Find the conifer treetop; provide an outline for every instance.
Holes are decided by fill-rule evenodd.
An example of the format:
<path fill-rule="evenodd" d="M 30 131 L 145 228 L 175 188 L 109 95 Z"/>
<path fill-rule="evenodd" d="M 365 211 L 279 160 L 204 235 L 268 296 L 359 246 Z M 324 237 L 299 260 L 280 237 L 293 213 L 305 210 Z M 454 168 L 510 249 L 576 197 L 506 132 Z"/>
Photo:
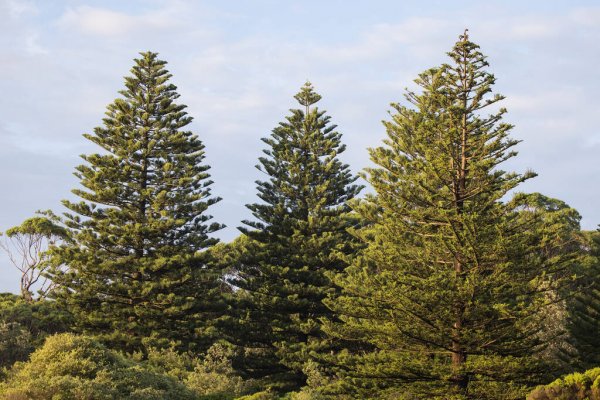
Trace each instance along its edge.
<path fill-rule="evenodd" d="M 298 93 L 294 97 L 299 103 L 307 108 L 316 103 L 321 99 L 321 96 L 315 92 L 313 86 L 310 81 L 307 81 L 302 87 Z"/>

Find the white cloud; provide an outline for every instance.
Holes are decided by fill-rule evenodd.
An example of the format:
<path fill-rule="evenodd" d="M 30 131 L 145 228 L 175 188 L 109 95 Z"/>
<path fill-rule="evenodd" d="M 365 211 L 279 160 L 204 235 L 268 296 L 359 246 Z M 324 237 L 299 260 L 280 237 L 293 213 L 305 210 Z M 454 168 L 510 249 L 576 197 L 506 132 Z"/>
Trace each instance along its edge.
<path fill-rule="evenodd" d="M 572 11 L 569 16 L 571 20 L 577 24 L 590 27 L 596 27 L 600 26 L 600 7 L 589 7 L 585 8 L 579 8 Z"/>
<path fill-rule="evenodd" d="M 557 111 L 564 110 L 566 104 L 570 110 L 576 108 L 583 99 L 582 88 L 569 86 L 570 87 L 537 90 L 535 93 L 514 93 L 505 100 L 505 104 L 510 111 L 523 112 L 534 112 L 542 114 L 550 110 Z"/>
<path fill-rule="evenodd" d="M 422 55 L 430 53 L 440 39 L 445 38 L 448 26 L 448 22 L 442 19 L 436 18 L 413 17 L 396 24 L 382 23 L 374 24 L 361 34 L 357 41 L 335 46 L 322 46 L 314 49 L 316 59 L 326 58 L 335 62 L 349 62 L 370 61 L 388 57 L 399 49 L 409 47 L 412 53 Z"/>
<path fill-rule="evenodd" d="M 509 26 L 508 30 L 504 30 L 507 39 L 534 39 L 547 38 L 557 34 L 560 28 L 556 23 L 556 21 L 547 21 L 549 20 L 535 21 L 525 20 L 523 21 L 516 21 L 512 23 L 512 26 Z"/>
<path fill-rule="evenodd" d="M 597 133 L 599 134 L 589 136 L 585 141 L 584 146 L 589 147 L 599 147 L 600 150 L 600 133 Z"/>
<path fill-rule="evenodd" d="M 84 34 L 111 37 L 116 37 L 126 35 L 135 32 L 142 32 L 148 30 L 164 30 L 174 27 L 176 19 L 167 17 L 165 8 L 157 11 L 145 13 L 138 15 L 132 15 L 103 8 L 87 6 L 80 6 L 75 8 L 68 8 L 58 21 L 59 26 L 69 29 L 74 29 Z"/>
<path fill-rule="evenodd" d="M 593 78 L 599 54 L 591 50 L 600 28 L 598 9 L 570 9 L 561 14 L 554 12 L 516 13 L 507 6 L 497 6 L 495 12 L 486 13 L 476 7 L 448 7 L 446 11 L 415 12 L 390 16 L 381 10 L 395 5 L 371 9 L 366 19 L 352 2 L 342 4 L 360 23 L 332 23 L 317 36 L 308 29 L 275 25 L 282 19 L 292 20 L 294 6 L 256 0 L 255 7 L 222 5 L 208 10 L 194 1 L 154 0 L 141 7 L 125 1 L 126 6 L 90 1 L 64 2 L 72 7 L 58 9 L 58 21 L 38 25 L 32 9 L 18 7 L 26 2 L 4 1 L 13 5 L 12 17 L 23 21 L 9 20 L 0 30 L 14 39 L 11 45 L 20 57 L 7 56 L 2 48 L 0 68 L 13 78 L 2 83 L 3 91 L 17 94 L 1 103 L 10 119 L 24 123 L 10 138 L 24 157 L 33 160 L 42 153 L 65 154 L 63 161 L 72 170 L 70 155 L 89 151 L 80 135 L 100 123 L 105 105 L 114 99 L 137 52 L 149 48 L 160 52 L 168 67 L 194 121 L 192 128 L 207 145 L 207 154 L 215 180 L 215 192 L 225 198 L 214 213 L 217 219 L 231 225 L 225 236 L 238 234 L 234 228 L 247 213 L 242 204 L 255 201 L 253 180 L 258 176 L 253 167 L 263 145 L 260 141 L 294 106 L 293 94 L 308 77 L 324 97 L 322 102 L 343 134 L 348 147 L 345 160 L 357 171 L 369 162 L 365 147 L 379 145 L 384 131 L 379 121 L 386 117 L 389 101 L 402 101 L 403 87 L 410 86 L 418 72 L 447 60 L 444 54 L 467 26 L 473 38 L 490 57 L 491 69 L 498 77 L 498 91 L 507 94 L 508 120 L 516 124 L 515 135 L 524 140 L 519 161 L 550 177 L 557 188 L 570 180 L 559 171 L 569 171 L 569 164 L 583 162 L 589 153 L 579 155 L 572 143 L 598 142 L 590 128 L 598 111 L 592 104 L 599 85 Z M 307 15 L 328 6 L 309 1 L 301 3 Z M 591 167 L 579 173 L 593 179 L 600 171 Z M 564 156 L 547 161 L 541 156 L 559 150 Z M 583 216 L 598 220 L 598 211 L 582 209 Z M 56 197 L 68 192 L 69 187 L 54 187 Z M 17 210 L 8 208 L 7 216 Z M 42 56 L 48 50 L 53 57 Z M 20 203 L 19 209 L 31 207 Z"/>
<path fill-rule="evenodd" d="M 42 55 L 50 53 L 48 50 L 39 44 L 39 34 L 34 32 L 26 36 L 25 41 L 25 50 L 28 54 L 33 55 Z"/>
<path fill-rule="evenodd" d="M 0 9 L 5 9 L 8 13 L 9 17 L 13 19 L 18 19 L 27 14 L 38 14 L 38 8 L 31 1 L 23 0 L 3 0 L 0 4 Z"/>

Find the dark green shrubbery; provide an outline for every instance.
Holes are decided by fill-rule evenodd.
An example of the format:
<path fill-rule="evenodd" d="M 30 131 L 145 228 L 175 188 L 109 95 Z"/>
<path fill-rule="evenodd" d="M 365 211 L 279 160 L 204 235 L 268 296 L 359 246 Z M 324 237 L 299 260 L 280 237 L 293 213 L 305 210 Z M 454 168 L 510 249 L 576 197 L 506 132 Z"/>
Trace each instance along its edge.
<path fill-rule="evenodd" d="M 530 393 L 526 400 L 600 400 L 600 368 L 595 368 L 582 373 L 573 373 L 557 380 L 545 386 L 540 386 Z"/>
<path fill-rule="evenodd" d="M 55 302 L 43 300 L 28 302 L 21 297 L 10 293 L 0 293 L 0 370 L 9 367 L 17 361 L 24 361 L 37 347 L 41 346 L 48 335 L 67 331 L 71 323 L 69 315 L 58 308 Z"/>

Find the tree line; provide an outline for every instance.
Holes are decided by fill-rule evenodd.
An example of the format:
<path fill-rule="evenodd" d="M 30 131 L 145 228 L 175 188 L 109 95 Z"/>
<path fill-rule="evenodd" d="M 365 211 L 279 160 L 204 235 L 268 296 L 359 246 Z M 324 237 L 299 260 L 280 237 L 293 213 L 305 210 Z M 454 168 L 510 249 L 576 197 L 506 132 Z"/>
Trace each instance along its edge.
<path fill-rule="evenodd" d="M 201 138 L 187 128 L 191 122 L 163 61 L 153 51 L 139 54 L 120 94 L 108 107 L 101 125 L 83 136 L 98 146 L 98 153 L 84 155 L 75 173 L 81 185 L 72 191 L 80 200 L 62 202 L 68 211 L 60 216 L 48 211 L 6 231 L 4 246 L 22 272 L 21 297 L 6 294 L 0 305 L 2 367 L 0 393 L 18 398 L 51 399 L 57 393 L 70 393 L 71 398 L 109 398 L 386 399 L 517 399 L 562 375 L 600 366 L 600 233 L 581 231 L 579 213 L 562 201 L 537 193 L 518 193 L 519 185 L 536 174 L 503 171 L 502 164 L 517 155 L 509 124 L 485 56 L 464 32 L 449 52 L 447 63 L 426 70 L 416 78 L 417 91 L 406 91 L 403 102 L 393 104 L 389 120 L 384 121 L 387 139 L 369 150 L 373 166 L 359 174 L 374 191 L 361 197 L 359 180 L 339 158 L 346 148 L 331 117 L 317 105 L 322 98 L 308 81 L 294 97 L 298 105 L 263 139 L 264 149 L 257 166 L 265 178 L 256 182 L 257 202 L 247 206 L 252 218 L 241 222 L 240 236 L 229 243 L 218 243 L 213 234 L 224 226 L 211 218 L 209 209 L 221 199 L 212 195 L 210 175 Z M 559 391 L 542 387 L 531 393 L 531 399 L 561 398 Z M 60 357 L 64 373 L 47 372 Z M 36 297 L 34 292 L 38 279 L 49 282 Z M 83 359 L 91 366 L 86 376 L 79 368 Z"/>

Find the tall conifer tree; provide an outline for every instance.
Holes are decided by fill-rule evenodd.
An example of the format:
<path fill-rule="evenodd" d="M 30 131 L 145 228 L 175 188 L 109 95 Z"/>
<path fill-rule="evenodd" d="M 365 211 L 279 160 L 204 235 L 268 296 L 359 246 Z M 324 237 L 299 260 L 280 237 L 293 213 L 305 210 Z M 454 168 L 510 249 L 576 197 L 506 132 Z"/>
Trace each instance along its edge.
<path fill-rule="evenodd" d="M 66 223 L 73 233 L 74 244 L 56 249 L 57 260 L 68 266 L 67 272 L 56 268 L 52 278 L 59 287 L 54 296 L 65 303 L 76 319 L 77 328 L 127 350 L 138 350 L 145 339 L 158 346 L 174 341 L 184 348 L 205 349 L 212 329 L 209 321 L 214 320 L 219 306 L 218 287 L 219 271 L 213 271 L 200 252 L 217 241 L 208 236 L 222 226 L 208 222 L 207 208 L 220 199 L 210 196 L 208 167 L 204 162 L 204 146 L 198 137 L 186 129 L 192 120 L 185 111 L 186 105 L 177 104 L 176 86 L 169 82 L 172 75 L 165 69 L 166 62 L 158 59 L 156 53 L 144 52 L 135 62 L 119 98 L 109 105 L 102 126 L 83 136 L 101 148 L 102 152 L 82 156 L 85 163 L 75 168 L 82 187 L 72 191 L 83 200 L 77 202 L 63 201 L 70 212 L 66 214 Z"/>
<path fill-rule="evenodd" d="M 328 273 L 341 272 L 346 265 L 339 256 L 353 251 L 355 241 L 346 231 L 354 222 L 345 203 L 357 195 L 361 187 L 354 184 L 356 178 L 338 157 L 345 149 L 335 125 L 330 123 L 330 117 L 315 105 L 321 98 L 307 82 L 295 97 L 302 108 L 291 110 L 291 114 L 273 130 L 270 137 L 263 139 L 267 146 L 257 168 L 268 176 L 268 180 L 257 182 L 258 195 L 263 202 L 248 205 L 256 220 L 243 222 L 249 227 L 240 229 L 250 237 L 233 283 L 242 290 L 240 308 L 243 314 L 240 327 L 246 347 L 256 349 L 261 356 L 249 359 L 246 367 L 256 376 L 268 376 L 288 387 L 302 387 L 306 378 L 302 371 L 312 351 L 321 351 L 332 344 L 324 340 L 320 318 L 332 316 L 332 312 L 321 302 L 326 296 L 335 296 L 338 290 L 329 279 Z"/>
<path fill-rule="evenodd" d="M 487 60 L 464 32 L 449 54 L 451 63 L 427 70 L 416 80 L 421 92 L 407 92 L 408 106 L 394 104 L 393 119 L 385 124 L 388 136 L 383 146 L 369 150 L 376 167 L 367 169 L 368 178 L 376 193 L 354 207 L 369 224 L 358 235 L 368 246 L 335 282 L 345 290 L 343 295 L 327 303 L 345 322 L 327 325 L 326 330 L 336 337 L 368 340 L 378 351 L 357 354 L 342 353 L 339 357 L 345 368 L 341 385 L 366 397 L 391 398 L 435 398 L 452 399 L 475 398 L 522 398 L 521 383 L 535 379 L 536 363 L 531 356 L 537 344 L 537 315 L 546 301 L 544 293 L 558 281 L 554 274 L 561 266 L 544 264 L 540 255 L 539 235 L 529 233 L 530 224 L 501 199 L 534 173 L 521 175 L 502 171 L 500 165 L 515 155 L 516 140 L 509 138 L 510 125 L 501 121 L 506 109 L 496 107 L 503 97 L 491 92 L 496 78 L 486 70 Z"/>

